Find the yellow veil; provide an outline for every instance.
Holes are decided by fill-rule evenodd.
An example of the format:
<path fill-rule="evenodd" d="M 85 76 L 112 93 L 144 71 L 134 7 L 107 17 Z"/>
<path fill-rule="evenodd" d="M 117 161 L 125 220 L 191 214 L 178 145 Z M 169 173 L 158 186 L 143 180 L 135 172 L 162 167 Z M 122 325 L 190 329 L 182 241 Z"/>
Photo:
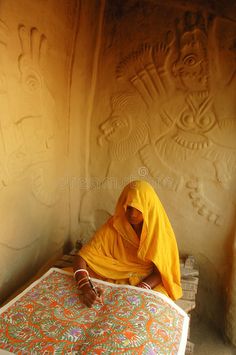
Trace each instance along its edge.
<path fill-rule="evenodd" d="M 179 299 L 182 295 L 182 290 L 180 284 L 180 276 L 179 255 L 175 236 L 169 220 L 165 211 L 157 195 L 151 185 L 145 181 L 134 181 L 125 187 L 117 203 L 115 216 L 122 216 L 127 205 L 134 207 L 142 212 L 144 221 L 143 229 L 138 250 L 138 257 L 142 260 L 151 261 L 155 264 L 161 275 L 163 285 L 172 299 Z"/>
<path fill-rule="evenodd" d="M 163 285 L 169 296 L 173 299 L 179 299 L 182 295 L 182 290 L 180 284 L 180 276 L 179 255 L 176 241 L 174 233 L 164 209 L 157 195 L 151 185 L 145 181 L 133 181 L 125 187 L 120 196 L 117 203 L 114 216 L 96 233 L 94 237 L 88 244 L 83 247 L 79 253 L 86 261 L 91 269 L 103 277 L 117 279 L 130 279 L 129 275 L 140 274 L 146 276 L 152 272 L 152 265 L 155 264 L 161 275 Z M 132 206 L 142 212 L 144 221 L 140 241 L 125 217 L 125 212 L 128 205 Z M 137 284 L 140 280 L 135 282 L 131 280 L 130 284 Z"/>

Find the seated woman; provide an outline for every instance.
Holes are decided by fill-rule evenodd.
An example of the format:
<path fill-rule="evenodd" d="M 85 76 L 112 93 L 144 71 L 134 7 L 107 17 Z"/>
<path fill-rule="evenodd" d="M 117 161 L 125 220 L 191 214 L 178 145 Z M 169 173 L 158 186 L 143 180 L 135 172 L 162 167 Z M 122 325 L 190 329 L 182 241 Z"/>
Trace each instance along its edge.
<path fill-rule="evenodd" d="M 90 276 L 110 282 L 122 284 L 128 284 L 161 292 L 175 300 L 182 296 L 182 290 L 180 284 L 180 276 L 179 255 L 174 233 L 165 211 L 157 195 L 151 185 L 145 181 L 133 181 L 125 187 L 118 200 L 114 215 L 98 230 L 90 241 L 82 247 L 75 259 L 74 268 L 74 274 L 79 288 L 82 292 L 83 296 L 83 302 L 90 308 L 99 298 L 99 288 L 97 293 L 92 287 L 92 285 L 88 278 Z"/>

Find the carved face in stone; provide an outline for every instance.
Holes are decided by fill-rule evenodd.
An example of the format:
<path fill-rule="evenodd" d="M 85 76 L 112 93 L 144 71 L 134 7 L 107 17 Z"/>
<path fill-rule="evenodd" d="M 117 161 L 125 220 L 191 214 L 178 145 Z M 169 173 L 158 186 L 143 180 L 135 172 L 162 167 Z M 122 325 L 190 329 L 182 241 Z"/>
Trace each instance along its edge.
<path fill-rule="evenodd" d="M 204 134 L 209 131 L 217 124 L 217 120 L 213 103 L 213 98 L 209 94 L 207 90 L 203 92 L 193 92 L 188 94 L 184 96 L 184 100 L 179 100 L 179 107 L 177 103 L 173 106 L 168 102 L 162 106 L 161 117 L 164 122 L 170 127 L 171 125 L 177 127 L 179 132 L 193 133 L 195 136 Z"/>
<path fill-rule="evenodd" d="M 172 72 L 179 80 L 180 85 L 183 89 L 191 91 L 203 91 L 207 90 L 208 86 L 208 68 L 207 47 L 207 43 L 206 36 L 199 30 L 197 29 L 191 32 L 187 32 L 181 37 L 180 44 L 179 57 L 172 67 Z"/>
<path fill-rule="evenodd" d="M 104 121 L 100 127 L 102 134 L 99 139 L 104 139 L 104 138 L 109 142 L 113 143 L 117 143 L 119 142 L 127 136 L 130 129 L 131 124 L 129 115 L 128 115 L 121 111 L 116 111 L 118 112 L 112 112 L 111 116 L 106 120 Z"/>
<path fill-rule="evenodd" d="M 180 115 L 176 123 L 177 127 L 184 131 L 192 133 L 202 134 L 208 131 L 214 126 L 216 122 L 216 118 L 214 113 L 212 110 L 210 101 L 205 100 L 205 102 L 203 100 L 202 105 L 203 103 L 202 107 L 193 107 L 195 106 L 189 104 L 189 107 L 183 110 Z M 189 102 L 191 98 L 192 97 L 189 98 Z M 204 108 L 204 103 L 205 103 L 205 107 Z"/>
<path fill-rule="evenodd" d="M 101 134 L 98 138 L 99 145 L 102 145 L 104 140 L 108 141 L 111 157 L 118 160 L 124 160 L 133 155 L 142 147 L 147 137 L 148 132 L 144 113 L 142 108 L 140 108 L 141 103 L 134 103 L 134 98 L 126 94 L 122 95 L 118 95 L 112 98 L 112 111 L 110 116 L 101 124 L 100 128 Z"/>

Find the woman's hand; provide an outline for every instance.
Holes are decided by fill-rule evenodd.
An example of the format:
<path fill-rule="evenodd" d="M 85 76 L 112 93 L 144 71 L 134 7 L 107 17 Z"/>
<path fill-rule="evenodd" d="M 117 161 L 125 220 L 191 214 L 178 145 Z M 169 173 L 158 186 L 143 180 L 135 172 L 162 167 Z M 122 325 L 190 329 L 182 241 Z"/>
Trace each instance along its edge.
<path fill-rule="evenodd" d="M 103 292 L 101 288 L 97 287 L 94 287 L 91 280 L 90 279 L 90 272 L 88 272 L 86 263 L 84 259 L 80 256 L 78 254 L 75 258 L 74 265 L 74 276 L 77 283 L 78 288 L 81 292 L 81 300 L 84 304 L 90 308 L 92 307 L 94 303 L 99 302 L 99 303 L 103 303 L 101 297 Z"/>
<path fill-rule="evenodd" d="M 147 289 L 152 289 L 156 286 L 162 282 L 161 275 L 159 271 L 155 265 L 153 267 L 153 271 L 149 276 L 144 279 L 137 285 L 135 286 Z"/>
<path fill-rule="evenodd" d="M 82 301 L 87 307 L 91 308 L 93 305 L 93 304 L 97 302 L 103 304 L 101 297 L 103 292 L 101 288 L 97 287 L 94 290 L 89 284 L 87 285 L 86 285 L 80 289 L 82 293 Z"/>

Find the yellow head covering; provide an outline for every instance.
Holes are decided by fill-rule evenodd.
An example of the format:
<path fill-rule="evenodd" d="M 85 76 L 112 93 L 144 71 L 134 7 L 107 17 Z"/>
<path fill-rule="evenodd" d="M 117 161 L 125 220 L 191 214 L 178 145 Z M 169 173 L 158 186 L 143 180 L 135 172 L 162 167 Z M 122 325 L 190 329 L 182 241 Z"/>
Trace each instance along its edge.
<path fill-rule="evenodd" d="M 171 298 L 176 299 L 181 297 L 182 291 L 180 284 L 180 276 L 179 255 L 176 241 L 174 233 L 165 211 L 157 195 L 151 185 L 145 181 L 133 181 L 125 187 L 119 198 L 116 208 L 115 214 L 116 224 L 123 223 L 126 207 L 129 205 L 137 209 L 142 212 L 144 223 L 138 250 L 138 257 L 144 261 L 151 261 L 155 264 L 161 275 L 163 284 Z M 125 236 L 129 239 L 129 234 Z"/>
<path fill-rule="evenodd" d="M 164 209 L 160 201 L 153 188 L 145 181 L 134 181 L 127 185 L 122 192 L 117 203 L 114 216 L 105 223 L 96 233 L 89 243 L 84 246 L 79 253 L 84 259 L 92 270 L 102 277 L 119 283 L 126 282 L 135 285 L 152 272 L 154 263 L 160 273 L 164 289 L 172 299 L 179 299 L 182 295 L 182 290 L 180 286 L 180 278 L 179 255 L 174 233 Z M 142 212 L 143 218 L 143 226 L 140 240 L 129 223 L 125 215 L 126 207 L 129 205 Z"/>

